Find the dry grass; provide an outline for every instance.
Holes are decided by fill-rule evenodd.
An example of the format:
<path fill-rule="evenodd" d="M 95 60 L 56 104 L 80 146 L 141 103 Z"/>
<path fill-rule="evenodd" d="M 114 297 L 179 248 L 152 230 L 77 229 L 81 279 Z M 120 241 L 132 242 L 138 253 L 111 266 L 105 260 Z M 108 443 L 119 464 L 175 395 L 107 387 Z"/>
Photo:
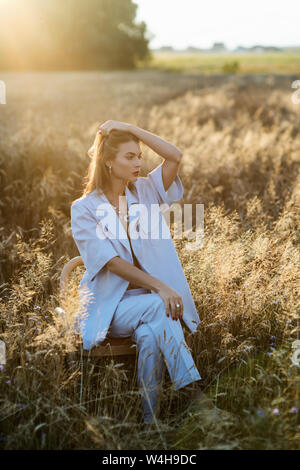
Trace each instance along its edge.
<path fill-rule="evenodd" d="M 1 405 L 1 448 L 6 449 L 232 449 L 299 449 L 300 426 L 299 417 L 299 368 L 291 363 L 292 343 L 299 335 L 299 285 L 300 107 L 291 102 L 291 79 L 287 77 L 195 77 L 136 72 L 118 73 L 4 74 L 8 92 L 7 105 L 1 107 L 0 176 L 1 180 L 0 245 L 1 338 L 7 345 L 7 364 L 0 373 Z M 80 270 L 72 280 L 69 300 L 64 306 L 68 314 L 64 322 L 54 311 L 58 304 L 58 278 L 64 263 L 77 254 L 70 227 L 70 204 L 80 193 L 88 159 L 86 154 L 98 125 L 107 119 L 126 121 L 147 129 L 174 143 L 185 152 L 180 174 L 185 190 L 183 203 L 203 203 L 205 220 L 204 247 L 197 251 L 186 251 L 184 240 L 174 240 L 202 322 L 193 340 L 193 356 L 207 390 L 218 406 L 233 412 L 237 421 L 208 422 L 200 415 L 187 416 L 183 391 L 175 392 L 166 373 L 159 426 L 145 430 L 142 425 L 135 364 L 131 359 L 66 361 L 67 353 L 75 349 L 71 315 L 78 307 L 77 288 Z M 143 175 L 162 160 L 146 147 Z"/>

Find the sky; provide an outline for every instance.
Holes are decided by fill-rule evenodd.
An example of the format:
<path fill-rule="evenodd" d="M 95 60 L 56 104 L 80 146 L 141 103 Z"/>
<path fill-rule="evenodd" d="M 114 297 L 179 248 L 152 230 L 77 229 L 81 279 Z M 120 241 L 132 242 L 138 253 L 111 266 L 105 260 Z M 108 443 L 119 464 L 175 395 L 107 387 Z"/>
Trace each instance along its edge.
<path fill-rule="evenodd" d="M 163 46 L 172 46 L 176 49 L 184 49 L 189 46 L 204 48 L 210 48 L 214 42 L 223 42 L 229 50 L 241 45 L 247 47 L 258 44 L 266 46 L 300 46 L 300 0 L 210 0 L 206 1 L 200 0 L 132 0 L 138 5 L 136 21 L 144 20 L 147 25 L 149 32 L 156 36 L 149 43 L 151 50 Z"/>

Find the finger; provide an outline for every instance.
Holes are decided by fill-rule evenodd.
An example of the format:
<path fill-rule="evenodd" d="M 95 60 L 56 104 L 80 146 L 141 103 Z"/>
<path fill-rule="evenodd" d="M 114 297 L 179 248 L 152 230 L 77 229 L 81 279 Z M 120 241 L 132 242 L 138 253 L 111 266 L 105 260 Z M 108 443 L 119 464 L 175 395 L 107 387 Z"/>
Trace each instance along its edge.
<path fill-rule="evenodd" d="M 104 124 L 99 127 L 99 131 L 103 136 L 107 134 L 108 132 L 108 128 L 106 124 Z"/>
<path fill-rule="evenodd" d="M 169 317 L 169 305 L 168 301 L 164 300 L 166 312 L 167 317 Z"/>
<path fill-rule="evenodd" d="M 171 301 L 171 299 L 168 299 L 168 307 L 169 315 L 172 319 L 173 317 L 173 311 Z"/>
<path fill-rule="evenodd" d="M 174 302 L 175 304 L 176 318 L 178 319 L 182 317 L 182 303 L 180 298 L 176 298 Z"/>
<path fill-rule="evenodd" d="M 180 301 L 179 303 L 177 299 L 175 302 L 175 306 L 176 310 L 177 318 L 179 320 L 181 316 L 181 306 Z M 179 304 L 179 307 L 176 306 Z"/>
<path fill-rule="evenodd" d="M 177 307 L 176 307 L 174 299 L 170 299 L 170 303 L 172 312 L 172 318 L 173 320 L 177 320 Z"/>
<path fill-rule="evenodd" d="M 182 320 L 183 316 L 183 312 L 184 308 L 182 298 L 180 298 L 178 303 L 180 304 L 180 317 Z"/>
<path fill-rule="evenodd" d="M 174 321 L 174 310 L 173 308 L 171 299 L 169 299 L 169 306 L 171 314 L 171 317 Z"/>
<path fill-rule="evenodd" d="M 181 299 L 180 299 L 175 303 L 179 304 L 179 308 L 177 309 L 178 313 L 178 318 L 182 319 L 183 313 L 183 305 Z"/>
<path fill-rule="evenodd" d="M 177 318 L 178 320 L 181 316 L 181 306 L 180 299 L 175 299 L 175 309 Z"/>

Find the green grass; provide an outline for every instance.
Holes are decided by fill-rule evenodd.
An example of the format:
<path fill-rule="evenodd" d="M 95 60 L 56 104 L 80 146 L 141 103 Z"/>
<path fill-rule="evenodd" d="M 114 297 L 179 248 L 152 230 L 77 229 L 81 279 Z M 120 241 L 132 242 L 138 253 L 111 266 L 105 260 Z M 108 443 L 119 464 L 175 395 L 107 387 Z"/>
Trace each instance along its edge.
<path fill-rule="evenodd" d="M 208 54 L 202 53 L 185 53 L 153 52 L 153 59 L 146 65 L 141 63 L 139 67 L 163 70 L 171 72 L 195 74 L 199 73 L 204 74 L 219 74 L 226 73 L 227 66 L 237 61 L 239 66 L 237 73 L 242 74 L 259 74 L 264 73 L 287 74 L 300 74 L 300 54 L 294 53 L 264 53 L 258 54 L 252 53 L 240 53 Z"/>

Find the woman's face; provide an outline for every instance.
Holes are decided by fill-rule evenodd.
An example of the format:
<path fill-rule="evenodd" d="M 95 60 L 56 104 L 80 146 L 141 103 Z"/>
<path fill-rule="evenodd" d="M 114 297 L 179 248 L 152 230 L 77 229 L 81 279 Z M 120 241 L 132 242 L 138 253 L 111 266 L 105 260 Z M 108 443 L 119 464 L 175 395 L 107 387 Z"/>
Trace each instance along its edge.
<path fill-rule="evenodd" d="M 111 164 L 111 173 L 113 177 L 121 179 L 127 181 L 131 182 L 135 182 L 139 174 L 135 172 L 139 172 L 141 168 L 141 161 L 142 157 L 141 150 L 139 144 L 133 141 L 128 141 L 130 142 L 123 143 L 119 145 L 119 150 L 114 160 L 109 160 L 106 164 L 109 168 L 109 164 Z"/>

